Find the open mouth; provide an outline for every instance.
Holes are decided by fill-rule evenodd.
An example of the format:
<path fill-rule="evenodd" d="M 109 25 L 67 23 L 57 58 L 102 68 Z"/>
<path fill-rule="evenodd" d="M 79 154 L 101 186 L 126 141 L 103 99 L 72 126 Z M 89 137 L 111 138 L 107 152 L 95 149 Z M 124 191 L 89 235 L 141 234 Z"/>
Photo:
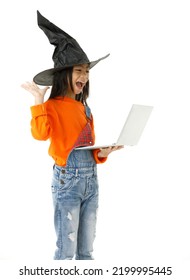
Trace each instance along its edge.
<path fill-rule="evenodd" d="M 76 85 L 81 91 L 82 89 L 83 88 L 85 84 L 79 81 L 77 83 L 76 81 Z"/>

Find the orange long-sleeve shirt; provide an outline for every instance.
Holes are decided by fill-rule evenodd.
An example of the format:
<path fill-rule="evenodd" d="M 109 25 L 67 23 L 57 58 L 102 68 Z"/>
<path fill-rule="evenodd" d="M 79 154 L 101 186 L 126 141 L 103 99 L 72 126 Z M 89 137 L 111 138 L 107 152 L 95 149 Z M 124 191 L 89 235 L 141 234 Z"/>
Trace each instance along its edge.
<path fill-rule="evenodd" d="M 49 100 L 39 105 L 32 106 L 31 109 L 32 118 L 31 123 L 31 131 L 34 138 L 38 140 L 50 140 L 49 155 L 54 159 L 56 164 L 60 166 L 65 166 L 67 162 L 68 157 L 79 135 L 87 123 L 87 119 L 84 106 L 82 103 L 67 97 L 57 97 L 59 98 Z M 102 163 L 106 161 L 106 158 L 98 158 L 97 153 L 98 155 L 99 150 L 93 150 L 94 160 L 95 158 L 96 163 Z M 95 140 L 94 128 L 93 119 L 91 123 L 92 133 L 92 138 Z"/>

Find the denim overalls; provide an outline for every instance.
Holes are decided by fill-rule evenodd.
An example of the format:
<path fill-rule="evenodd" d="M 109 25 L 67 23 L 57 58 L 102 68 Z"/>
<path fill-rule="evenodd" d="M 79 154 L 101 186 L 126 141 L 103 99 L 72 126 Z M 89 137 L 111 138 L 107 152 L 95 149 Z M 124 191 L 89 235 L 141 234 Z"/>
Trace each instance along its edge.
<path fill-rule="evenodd" d="M 72 150 L 69 156 L 66 167 L 62 167 L 54 164 L 52 184 L 52 191 L 54 207 L 54 221 L 57 238 L 57 242 L 56 243 L 57 247 L 54 258 L 56 260 L 70 260 L 74 258 L 78 260 L 92 260 L 93 244 L 95 238 L 96 224 L 96 220 L 98 205 L 98 192 L 97 167 L 92 152 L 89 150 Z M 87 115 L 89 113 L 89 109 L 87 106 L 86 113 Z"/>

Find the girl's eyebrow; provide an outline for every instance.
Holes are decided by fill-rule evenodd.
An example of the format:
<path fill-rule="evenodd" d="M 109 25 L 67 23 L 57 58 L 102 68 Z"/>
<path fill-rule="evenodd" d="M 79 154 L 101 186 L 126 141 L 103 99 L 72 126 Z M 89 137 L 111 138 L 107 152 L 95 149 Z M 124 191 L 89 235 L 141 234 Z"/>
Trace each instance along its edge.
<path fill-rule="evenodd" d="M 76 69 L 80 70 L 85 71 L 90 71 L 90 67 L 86 67 L 76 66 L 77 67 L 74 69 L 78 70 Z"/>
<path fill-rule="evenodd" d="M 79 68 L 77 67 L 83 68 L 90 69 L 89 65 L 84 66 L 80 65 L 76 65 L 75 67 Z"/>

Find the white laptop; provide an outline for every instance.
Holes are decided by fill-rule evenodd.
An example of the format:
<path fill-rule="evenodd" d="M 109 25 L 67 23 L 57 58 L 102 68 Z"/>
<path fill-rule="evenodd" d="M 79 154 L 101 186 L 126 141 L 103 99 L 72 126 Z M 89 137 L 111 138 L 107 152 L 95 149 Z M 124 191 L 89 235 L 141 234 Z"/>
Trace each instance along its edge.
<path fill-rule="evenodd" d="M 129 146 L 133 146 L 137 144 L 140 138 L 148 120 L 154 106 L 150 106 L 133 104 L 121 131 L 117 141 L 115 143 L 104 145 L 98 145 L 79 147 L 75 149 L 77 150 L 82 149 L 86 149 L 90 150 L 95 149 L 110 147 L 119 146 L 117 145 L 125 146 L 125 145 Z"/>

